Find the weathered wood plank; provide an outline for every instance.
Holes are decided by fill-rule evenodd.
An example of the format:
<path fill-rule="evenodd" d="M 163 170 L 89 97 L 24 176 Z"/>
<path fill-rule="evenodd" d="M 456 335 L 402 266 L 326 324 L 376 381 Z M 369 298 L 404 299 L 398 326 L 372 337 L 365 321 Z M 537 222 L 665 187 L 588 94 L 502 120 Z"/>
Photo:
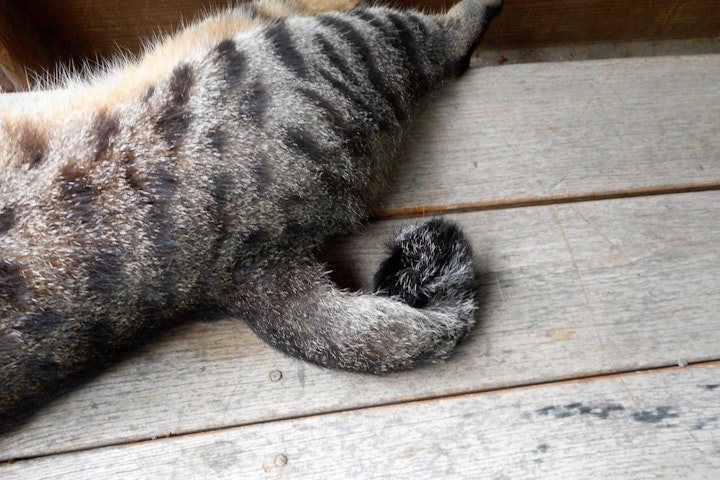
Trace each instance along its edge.
<path fill-rule="evenodd" d="M 504 12 L 493 24 L 484 41 L 484 46 L 496 48 L 524 48 L 555 44 L 675 39 L 680 38 L 714 38 L 720 34 L 720 0 L 637 0 L 633 2 L 618 0 L 506 0 Z M 172 31 L 181 21 L 195 18 L 208 8 L 223 8 L 229 3 L 224 0 L 158 0 L 151 2 L 144 0 L 78 0 L 71 2 L 49 2 L 42 0 L 25 0 L 27 11 L 32 13 L 37 23 L 56 44 L 61 58 L 93 58 L 113 55 L 119 48 L 138 52 L 142 39 L 146 39 L 159 31 Z M 441 0 L 402 0 L 394 4 L 419 6 L 436 10 L 446 8 L 454 2 Z"/>
<path fill-rule="evenodd" d="M 383 407 L 219 431 L 116 448 L 110 448 L 0 465 L 0 474 L 5 480 L 36 478 L 50 479 L 141 478 L 167 479 L 284 477 L 291 478 L 456 478 L 521 479 L 672 478 L 715 479 L 720 466 L 720 364 L 704 366 L 505 391 Z"/>
<path fill-rule="evenodd" d="M 162 436 L 393 402 L 676 364 L 720 359 L 720 329 L 715 328 L 720 307 L 720 221 L 720 192 L 706 192 L 458 214 L 451 217 L 463 225 L 475 249 L 484 284 L 479 328 L 449 363 L 411 372 L 375 377 L 323 370 L 286 357 L 261 344 L 239 321 L 223 320 L 189 325 L 170 333 L 167 338 L 46 409 L 22 429 L 0 439 L 0 458 L 9 459 Z M 339 270 L 355 270 L 360 284 L 367 283 L 382 254 L 382 243 L 402 222 L 398 220 L 372 223 L 365 236 L 354 238 L 339 249 L 345 259 Z"/>
<path fill-rule="evenodd" d="M 479 207 L 565 199 L 579 196 L 616 195 L 699 185 L 720 185 L 720 108 L 720 55 L 695 56 L 516 65 L 472 70 L 429 103 L 412 130 L 392 193 L 386 199 L 378 215 L 431 212 L 448 207 Z"/>

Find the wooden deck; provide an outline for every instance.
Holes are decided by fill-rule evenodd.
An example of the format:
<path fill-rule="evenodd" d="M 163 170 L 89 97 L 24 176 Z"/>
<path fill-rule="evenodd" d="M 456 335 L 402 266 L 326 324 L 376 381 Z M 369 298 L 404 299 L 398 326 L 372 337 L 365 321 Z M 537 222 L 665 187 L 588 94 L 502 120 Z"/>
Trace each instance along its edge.
<path fill-rule="evenodd" d="M 483 283 L 478 329 L 449 362 L 411 372 L 374 377 L 321 369 L 284 356 L 261 343 L 238 318 L 195 322 L 179 328 L 90 383 L 49 406 L 22 429 L 0 439 L 1 479 L 216 478 L 549 478 L 716 479 L 720 467 L 720 54 L 500 66 L 473 70 L 431 101 L 414 126 L 394 188 L 364 235 L 337 246 L 329 257 L 339 274 L 366 286 L 382 255 L 383 240 L 414 217 L 444 214 L 463 225 L 473 244 Z"/>

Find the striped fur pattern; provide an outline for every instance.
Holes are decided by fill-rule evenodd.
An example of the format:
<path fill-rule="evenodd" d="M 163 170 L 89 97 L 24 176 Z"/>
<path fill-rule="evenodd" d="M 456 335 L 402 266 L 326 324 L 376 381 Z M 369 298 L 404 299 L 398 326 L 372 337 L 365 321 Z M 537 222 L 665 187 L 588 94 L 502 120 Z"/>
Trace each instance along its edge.
<path fill-rule="evenodd" d="M 0 96 L 0 426 L 8 425 L 90 366 L 100 364 L 185 313 L 209 308 L 243 318 L 265 341 L 289 353 L 324 366 L 378 373 L 443 359 L 474 324 L 476 286 L 469 247 L 456 226 L 434 219 L 401 232 L 379 274 L 376 294 L 347 293 L 332 284 L 314 254 L 327 236 L 353 232 L 362 224 L 383 188 L 411 114 L 421 96 L 464 70 L 485 28 L 501 6 L 501 0 L 465 0 L 441 16 L 352 4 L 352 0 L 260 0 L 211 17 L 156 45 L 140 58 L 85 79 L 70 80 L 55 89 Z"/>

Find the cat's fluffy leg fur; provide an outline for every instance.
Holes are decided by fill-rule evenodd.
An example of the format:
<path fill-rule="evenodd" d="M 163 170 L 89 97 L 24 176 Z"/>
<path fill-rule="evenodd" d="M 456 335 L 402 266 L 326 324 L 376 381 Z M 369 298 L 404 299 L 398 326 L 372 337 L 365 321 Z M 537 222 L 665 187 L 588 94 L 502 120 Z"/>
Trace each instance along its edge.
<path fill-rule="evenodd" d="M 287 352 L 323 366 L 375 373 L 414 367 L 418 364 L 444 359 L 475 323 L 474 315 L 477 286 L 469 245 L 457 227 L 443 220 L 431 220 L 402 230 L 390 247 L 390 256 L 382 265 L 376 277 L 377 294 L 358 294 L 341 290 L 332 284 L 320 264 L 310 259 L 279 265 L 266 271 L 262 279 L 239 284 L 240 297 L 235 306 L 235 313 L 244 318 L 254 331 L 270 344 Z"/>

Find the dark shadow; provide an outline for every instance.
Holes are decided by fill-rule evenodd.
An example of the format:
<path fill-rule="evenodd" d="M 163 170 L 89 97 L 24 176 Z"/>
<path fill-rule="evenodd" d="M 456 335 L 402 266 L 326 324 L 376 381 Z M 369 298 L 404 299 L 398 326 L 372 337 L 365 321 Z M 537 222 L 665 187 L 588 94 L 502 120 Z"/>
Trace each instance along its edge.
<path fill-rule="evenodd" d="M 120 349 L 103 351 L 98 357 L 87 363 L 86 368 L 54 382 L 43 386 L 39 392 L 19 402 L 9 410 L 0 414 L 0 436 L 13 432 L 23 426 L 45 407 L 95 379 L 112 367 L 140 353 L 141 349 L 148 346 L 179 328 L 188 322 L 206 318 L 215 319 L 221 315 L 210 312 L 195 311 L 188 314 L 183 315 L 148 330 L 143 330 L 134 341 Z"/>

